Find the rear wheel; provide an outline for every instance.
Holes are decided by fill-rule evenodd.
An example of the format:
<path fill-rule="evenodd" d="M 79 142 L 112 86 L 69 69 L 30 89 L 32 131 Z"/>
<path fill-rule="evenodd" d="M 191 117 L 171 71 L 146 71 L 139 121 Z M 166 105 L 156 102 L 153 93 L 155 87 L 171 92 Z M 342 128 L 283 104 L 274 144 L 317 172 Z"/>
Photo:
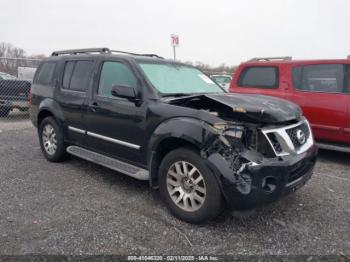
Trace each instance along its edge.
<path fill-rule="evenodd" d="M 42 151 L 44 155 L 49 161 L 54 162 L 58 162 L 64 160 L 67 154 L 66 151 L 66 146 L 64 142 L 62 130 L 61 129 L 53 117 L 46 117 L 41 123 L 39 129 L 39 139 Z"/>
<path fill-rule="evenodd" d="M 169 209 L 174 215 L 183 220 L 190 223 L 199 223 L 213 218 L 218 215 L 221 209 L 222 199 L 220 188 L 214 175 L 197 152 L 188 148 L 181 148 L 173 151 L 166 155 L 160 166 L 159 173 L 159 180 L 160 192 L 164 201 Z"/>

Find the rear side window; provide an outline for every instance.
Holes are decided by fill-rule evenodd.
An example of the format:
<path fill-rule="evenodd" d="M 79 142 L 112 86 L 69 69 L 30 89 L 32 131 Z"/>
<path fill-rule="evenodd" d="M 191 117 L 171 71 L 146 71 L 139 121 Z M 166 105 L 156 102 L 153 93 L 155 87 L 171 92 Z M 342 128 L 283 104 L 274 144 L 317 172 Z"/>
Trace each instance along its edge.
<path fill-rule="evenodd" d="M 90 82 L 90 78 L 93 68 L 93 61 L 68 61 L 66 63 L 63 78 L 62 86 L 63 88 L 72 90 L 77 91 L 85 91 L 88 89 Z"/>
<path fill-rule="evenodd" d="M 63 88 L 69 89 L 70 82 L 72 74 L 74 69 L 75 63 L 75 61 L 68 61 L 70 62 L 66 62 L 64 73 L 63 80 Z"/>
<path fill-rule="evenodd" d="M 41 66 L 37 76 L 35 78 L 35 83 L 42 85 L 52 85 L 53 83 L 53 77 L 56 65 L 56 63 L 52 62 L 45 62 Z"/>
<path fill-rule="evenodd" d="M 248 67 L 243 70 L 240 76 L 238 81 L 238 85 L 241 87 L 268 88 L 277 88 L 278 86 L 278 68 L 276 67 L 264 66 L 260 66 L 258 67 Z"/>
<path fill-rule="evenodd" d="M 109 61 L 104 63 L 101 72 L 99 84 L 98 95 L 103 96 L 109 97 L 113 97 L 111 93 L 112 86 L 116 85 L 120 85 L 127 86 L 131 88 L 136 88 L 137 84 L 137 80 L 130 68 L 126 65 L 120 62 L 113 62 Z"/>
<path fill-rule="evenodd" d="M 318 92 L 333 93 L 340 93 L 344 92 L 344 65 L 340 64 L 322 64 L 320 65 L 309 65 L 294 67 L 292 70 L 293 83 L 296 89 L 304 91 Z"/>
<path fill-rule="evenodd" d="M 349 93 L 350 93 L 350 65 L 347 65 L 345 66 L 346 68 L 345 81 L 344 92 Z"/>

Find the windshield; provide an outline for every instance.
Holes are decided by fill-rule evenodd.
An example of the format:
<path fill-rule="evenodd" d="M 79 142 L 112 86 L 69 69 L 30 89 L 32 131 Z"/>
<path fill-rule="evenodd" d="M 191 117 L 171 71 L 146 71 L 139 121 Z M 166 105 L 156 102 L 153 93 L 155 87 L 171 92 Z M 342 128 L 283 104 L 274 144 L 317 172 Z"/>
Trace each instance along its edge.
<path fill-rule="evenodd" d="M 8 74 L 0 74 L 0 80 L 14 80 L 17 78 L 13 76 Z"/>
<path fill-rule="evenodd" d="M 153 85 L 160 93 L 165 94 L 182 94 L 205 93 L 220 93 L 225 92 L 207 76 L 197 69 L 192 67 L 182 65 L 172 64 L 138 63 L 150 81 Z"/>
<path fill-rule="evenodd" d="M 226 84 L 231 82 L 231 77 L 227 76 L 212 76 L 210 77 L 218 83 L 221 84 Z"/>

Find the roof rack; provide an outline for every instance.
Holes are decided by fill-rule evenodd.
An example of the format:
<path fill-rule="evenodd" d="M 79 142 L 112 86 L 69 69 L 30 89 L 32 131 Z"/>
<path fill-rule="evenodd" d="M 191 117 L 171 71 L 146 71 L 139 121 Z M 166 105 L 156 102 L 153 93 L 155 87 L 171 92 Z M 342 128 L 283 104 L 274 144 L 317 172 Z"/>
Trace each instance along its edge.
<path fill-rule="evenodd" d="M 58 51 L 54 51 L 51 55 L 51 56 L 68 55 L 87 54 L 95 53 L 106 54 L 116 53 L 127 54 L 137 56 L 141 56 L 154 57 L 163 59 L 164 58 L 155 54 L 140 54 L 122 51 L 115 50 L 111 50 L 108 48 L 88 48 L 86 49 L 75 49 Z"/>
<path fill-rule="evenodd" d="M 53 56 L 66 55 L 70 54 L 77 55 L 75 54 L 93 53 L 111 53 L 109 49 L 110 48 L 89 48 L 85 49 L 73 49 L 69 50 L 55 51 L 50 55 Z"/>
<path fill-rule="evenodd" d="M 247 61 L 264 61 L 279 60 L 289 61 L 293 59 L 292 58 L 291 56 L 287 56 L 283 57 L 259 57 L 253 58 Z"/>

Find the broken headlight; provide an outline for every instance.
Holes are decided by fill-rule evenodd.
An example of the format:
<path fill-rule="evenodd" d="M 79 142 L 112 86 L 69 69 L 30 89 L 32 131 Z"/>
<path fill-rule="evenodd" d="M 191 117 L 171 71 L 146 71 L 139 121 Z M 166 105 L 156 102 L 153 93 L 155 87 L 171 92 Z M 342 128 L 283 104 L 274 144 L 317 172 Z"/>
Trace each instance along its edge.
<path fill-rule="evenodd" d="M 221 132 L 228 128 L 229 126 L 229 124 L 225 122 L 217 122 L 219 123 L 215 123 L 213 126 L 213 127 L 217 132 Z"/>
<path fill-rule="evenodd" d="M 244 127 L 238 126 L 233 126 L 235 127 L 230 127 L 223 132 L 223 135 L 226 136 L 233 138 L 236 138 L 241 139 L 243 135 L 244 129 Z"/>

